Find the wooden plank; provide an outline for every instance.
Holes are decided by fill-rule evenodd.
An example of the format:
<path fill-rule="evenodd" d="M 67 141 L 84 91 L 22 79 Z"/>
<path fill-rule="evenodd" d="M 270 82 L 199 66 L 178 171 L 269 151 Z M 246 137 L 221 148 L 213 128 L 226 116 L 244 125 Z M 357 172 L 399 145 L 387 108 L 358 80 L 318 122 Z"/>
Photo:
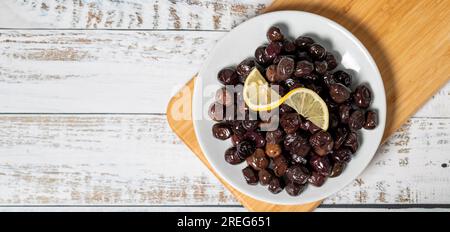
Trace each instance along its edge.
<path fill-rule="evenodd" d="M 178 205 L 182 204 L 197 205 L 237 205 L 236 200 L 189 151 L 174 135 L 166 123 L 164 115 L 1 115 L 0 120 L 0 184 L 3 188 L 0 192 L 0 205 L 57 204 L 138 205 Z M 413 118 L 381 148 L 364 174 L 353 183 L 337 194 L 325 200 L 324 204 L 438 204 L 446 202 L 450 199 L 450 161 L 447 154 L 450 149 L 450 118 Z"/>
<path fill-rule="evenodd" d="M 84 31 L 59 30 L 45 31 L 38 30 L 32 31 L 0 30 L 0 112 L 45 112 L 52 113 L 65 112 L 88 113 L 92 112 L 103 113 L 164 113 L 169 97 L 200 68 L 215 43 L 226 32 L 184 32 Z M 420 115 L 432 117 L 450 116 L 450 108 L 446 106 L 450 99 L 450 82 L 437 93 Z"/>
<path fill-rule="evenodd" d="M 194 159 L 166 125 L 164 116 L 38 116 L 34 117 L 22 116 L 6 116 L 1 119 L 1 129 L 0 150 L 8 151 L 0 156 L 0 173 L 2 185 L 0 204 L 69 204 L 80 203 L 99 204 L 135 204 L 139 203 L 160 204 L 207 204 L 211 202 L 218 204 L 235 201 L 209 174 L 198 161 Z"/>
<path fill-rule="evenodd" d="M 163 0 L 125 0 L 119 1 L 109 0 L 99 1 L 87 0 L 62 1 L 54 0 L 30 0 L 26 1 L 6 0 L 0 2 L 0 27 L 5 28 L 56 28 L 91 29 L 171 29 L 182 30 L 186 29 L 193 30 L 228 30 L 246 19 L 259 13 L 272 0 L 225 0 L 221 1 L 205 0 L 176 0 L 171 1 Z"/>
<path fill-rule="evenodd" d="M 193 75 L 197 72 L 212 47 L 225 32 L 177 32 L 83 31 L 16 31 L 2 30 L 0 34 L 0 102 L 1 112 L 96 112 L 159 113 L 164 112 L 169 98 Z"/>

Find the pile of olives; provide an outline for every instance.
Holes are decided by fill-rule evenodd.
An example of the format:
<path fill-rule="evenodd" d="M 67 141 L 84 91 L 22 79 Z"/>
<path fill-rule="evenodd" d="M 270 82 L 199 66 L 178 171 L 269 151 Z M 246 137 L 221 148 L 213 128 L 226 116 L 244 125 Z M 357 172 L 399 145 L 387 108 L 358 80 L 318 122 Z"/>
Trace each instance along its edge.
<path fill-rule="evenodd" d="M 310 37 L 300 35 L 295 41 L 285 37 L 279 28 L 273 26 L 267 31 L 268 44 L 256 48 L 254 57 L 245 59 L 234 68 L 224 68 L 218 74 L 218 81 L 225 86 L 217 90 L 214 103 L 209 107 L 209 115 L 216 122 L 212 129 L 212 135 L 219 140 L 231 139 L 231 147 L 226 150 L 224 156 L 225 161 L 233 165 L 244 163 L 248 164 L 242 171 L 245 181 L 251 185 L 259 184 L 267 187 L 270 192 L 276 194 L 285 189 L 289 195 L 297 196 L 304 190 L 308 183 L 319 187 L 323 185 L 327 178 L 339 176 L 355 154 L 359 146 L 358 129 L 374 129 L 377 125 L 377 112 L 369 109 L 373 96 L 367 85 L 363 84 L 352 87 L 352 76 L 344 70 L 336 70 L 338 62 L 334 55 Z M 253 112 L 244 104 L 239 104 L 242 100 L 242 86 L 248 74 L 254 67 L 258 69 L 272 86 L 277 86 L 280 96 L 293 89 L 301 87 L 308 88 L 316 92 L 327 104 L 329 112 L 329 127 L 326 132 L 300 115 L 290 107 L 284 104 L 277 109 L 278 113 L 272 117 L 278 117 L 279 124 L 269 131 L 262 130 L 261 125 L 270 123 L 270 119 L 256 118 L 251 119 L 247 116 Z"/>

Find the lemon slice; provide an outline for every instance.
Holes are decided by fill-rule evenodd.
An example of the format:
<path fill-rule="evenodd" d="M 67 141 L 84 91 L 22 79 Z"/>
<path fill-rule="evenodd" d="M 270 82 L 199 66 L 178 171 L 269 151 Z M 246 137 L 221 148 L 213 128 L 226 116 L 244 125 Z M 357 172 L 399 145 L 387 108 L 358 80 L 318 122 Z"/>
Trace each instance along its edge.
<path fill-rule="evenodd" d="M 244 84 L 243 93 L 243 97 L 245 102 L 249 108 L 255 111 L 267 111 L 275 108 L 284 103 L 280 101 L 281 97 L 277 92 L 270 87 L 268 83 L 265 79 L 261 74 L 257 68 L 254 68 L 249 74 L 246 79 Z"/>
<path fill-rule="evenodd" d="M 315 92 L 309 89 L 305 88 L 297 88 L 292 90 L 285 95 L 280 100 L 294 109 L 301 115 L 312 122 L 317 126 L 326 131 L 329 125 L 329 115 L 328 108 L 326 104 L 320 96 Z"/>
<path fill-rule="evenodd" d="M 245 102 L 249 108 L 255 111 L 267 111 L 278 107 L 284 103 L 295 109 L 298 113 L 322 129 L 327 131 L 329 124 L 329 112 L 326 104 L 320 96 L 312 90 L 305 88 L 297 88 L 292 90 L 282 97 L 274 90 L 269 85 L 269 84 L 257 69 L 255 68 L 249 74 L 244 84 L 243 95 Z"/>

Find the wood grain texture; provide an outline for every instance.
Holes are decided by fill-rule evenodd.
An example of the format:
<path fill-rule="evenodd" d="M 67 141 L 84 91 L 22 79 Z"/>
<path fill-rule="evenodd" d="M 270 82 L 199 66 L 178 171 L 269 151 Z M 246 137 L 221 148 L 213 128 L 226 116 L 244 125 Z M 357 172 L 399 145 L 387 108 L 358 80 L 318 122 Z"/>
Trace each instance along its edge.
<path fill-rule="evenodd" d="M 237 201 L 209 171 L 173 133 L 167 123 L 165 115 L 0 115 L 0 184 L 3 188 L 0 192 L 0 206 L 5 205 L 125 205 L 238 205 Z M 325 200 L 323 204 L 448 204 L 450 197 L 450 159 L 448 155 L 450 148 L 450 118 L 412 118 L 378 151 L 370 165 L 358 179 L 341 191 Z"/>
<path fill-rule="evenodd" d="M 196 159 L 188 158 L 190 152 L 184 147 L 167 126 L 164 116 L 37 116 L 13 116 L 2 116 L 1 123 L 0 156 L 0 179 L 2 186 L 0 193 L 0 204 L 202 204 L 220 204 L 233 202 L 234 198 L 215 182 L 211 183 L 211 179 Z"/>
<path fill-rule="evenodd" d="M 164 112 L 170 96 L 198 70 L 212 47 L 225 32 L 182 32 L 166 31 L 162 32 L 108 31 L 34 31 L 30 30 L 22 31 L 1 30 L 0 38 L 0 112 L 40 112 L 115 113 L 157 113 Z"/>
<path fill-rule="evenodd" d="M 28 30 L 0 30 L 0 112 L 61 113 L 59 112 L 90 113 L 163 113 L 170 98 L 192 75 L 197 72 L 217 40 L 223 36 L 226 32 L 159 31 L 155 32 L 139 31 L 122 31 Z M 450 115 L 450 107 L 445 107 L 450 100 L 450 81 L 435 97 L 420 114 L 427 117 Z"/>
<path fill-rule="evenodd" d="M 388 104 L 385 136 L 390 134 L 399 127 L 445 84 L 450 80 L 450 25 L 447 21 L 450 17 L 450 5 L 448 1 L 418 0 L 404 0 L 400 1 L 378 0 L 357 1 L 349 0 L 340 1 L 326 0 L 300 0 L 296 1 L 282 0 L 276 0 L 266 11 L 272 11 L 289 9 L 294 10 L 301 10 L 318 14 L 338 22 L 354 34 L 365 46 L 374 58 L 381 73 L 386 91 Z"/>
<path fill-rule="evenodd" d="M 260 0 L 256 2 L 251 0 L 170 0 L 123 0 L 119 1 L 111 0 L 96 1 L 92 0 L 77 0 L 69 1 L 47 0 L 5 0 L 0 2 L 0 7 L 4 13 L 0 15 L 0 28 L 61 28 L 84 29 L 138 29 L 213 30 L 228 30 L 250 17 L 259 13 L 271 0 Z"/>

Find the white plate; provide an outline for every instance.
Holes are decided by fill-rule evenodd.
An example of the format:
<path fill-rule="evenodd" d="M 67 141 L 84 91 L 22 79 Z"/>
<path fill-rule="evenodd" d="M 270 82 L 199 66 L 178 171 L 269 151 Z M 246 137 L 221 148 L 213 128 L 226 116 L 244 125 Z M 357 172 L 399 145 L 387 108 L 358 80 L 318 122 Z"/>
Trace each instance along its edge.
<path fill-rule="evenodd" d="M 279 11 L 258 16 L 247 21 L 236 27 L 222 38 L 211 52 L 210 56 L 198 75 L 195 83 L 193 101 L 193 115 L 195 132 L 202 150 L 214 170 L 227 182 L 241 192 L 256 199 L 276 204 L 301 204 L 323 199 L 335 193 L 353 181 L 367 166 L 378 148 L 384 131 L 386 115 L 386 103 L 384 86 L 378 69 L 373 59 L 361 42 L 347 30 L 333 21 L 314 14 L 298 11 Z M 224 161 L 224 151 L 231 146 L 231 142 L 217 140 L 212 135 L 211 129 L 214 123 L 207 115 L 208 106 L 213 100 L 213 93 L 221 86 L 217 80 L 217 74 L 222 68 L 237 64 L 245 58 L 253 56 L 256 48 L 260 45 L 266 43 L 266 30 L 273 25 L 279 26 L 284 34 L 291 38 L 295 38 L 301 35 L 309 35 L 339 58 L 340 65 L 337 69 L 348 69 L 353 77 L 353 84 L 362 83 L 368 83 L 373 93 L 373 101 L 371 107 L 378 112 L 379 125 L 373 130 L 360 130 L 358 135 L 361 139 L 359 149 L 341 175 L 335 178 L 329 178 L 322 187 L 316 187 L 309 185 L 302 194 L 296 197 L 289 196 L 285 191 L 278 194 L 273 194 L 267 190 L 267 186 L 255 185 L 247 185 L 240 170 L 246 166 L 245 162 L 239 165 L 231 165 Z"/>

